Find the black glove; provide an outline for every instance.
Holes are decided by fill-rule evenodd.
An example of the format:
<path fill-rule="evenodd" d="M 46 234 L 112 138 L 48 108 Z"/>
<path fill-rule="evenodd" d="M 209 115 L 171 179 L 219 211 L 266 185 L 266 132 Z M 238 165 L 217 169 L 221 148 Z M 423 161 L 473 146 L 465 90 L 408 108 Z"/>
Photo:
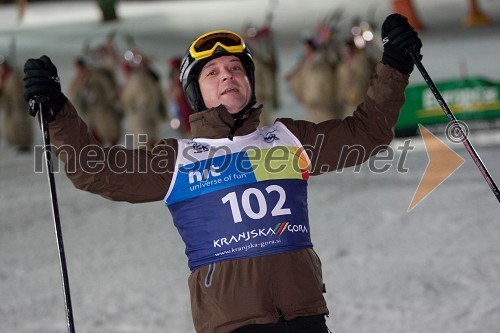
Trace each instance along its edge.
<path fill-rule="evenodd" d="M 57 73 L 57 69 L 48 56 L 44 55 L 38 59 L 28 59 L 24 66 L 24 98 L 30 105 L 29 115 L 36 116 L 38 110 L 36 104 L 40 102 L 44 103 L 42 110 L 44 118 L 47 122 L 53 121 L 58 113 L 62 108 L 67 99 L 61 91 L 60 81 Z"/>
<path fill-rule="evenodd" d="M 407 51 L 412 49 L 420 60 L 422 57 L 420 51 L 422 43 L 417 33 L 409 23 L 405 16 L 396 13 L 388 16 L 385 20 L 382 26 L 382 39 L 384 47 L 382 58 L 382 63 L 390 66 L 406 74 L 410 74 L 414 68 L 414 63 Z"/>

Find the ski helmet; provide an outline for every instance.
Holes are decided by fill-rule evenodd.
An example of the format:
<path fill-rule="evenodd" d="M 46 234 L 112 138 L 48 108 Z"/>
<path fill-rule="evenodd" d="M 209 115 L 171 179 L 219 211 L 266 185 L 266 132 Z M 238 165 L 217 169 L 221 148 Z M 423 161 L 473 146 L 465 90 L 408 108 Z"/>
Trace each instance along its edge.
<path fill-rule="evenodd" d="M 198 82 L 198 77 L 204 65 L 214 58 L 227 55 L 233 55 L 239 58 L 245 70 L 251 86 L 252 95 L 248 104 L 241 112 L 244 112 L 249 106 L 253 106 L 256 102 L 255 91 L 255 69 L 252 56 L 243 39 L 237 34 L 228 30 L 215 30 L 204 34 L 197 38 L 190 46 L 183 58 L 180 70 L 180 79 L 184 93 L 192 109 L 197 112 L 202 111 L 206 109 Z"/>

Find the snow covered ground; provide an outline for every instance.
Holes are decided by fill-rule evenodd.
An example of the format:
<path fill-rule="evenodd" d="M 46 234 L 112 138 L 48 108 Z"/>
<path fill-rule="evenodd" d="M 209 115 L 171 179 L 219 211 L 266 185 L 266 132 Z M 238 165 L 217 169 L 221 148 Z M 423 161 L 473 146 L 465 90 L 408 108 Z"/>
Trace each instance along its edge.
<path fill-rule="evenodd" d="M 416 148 L 409 152 L 405 161 L 406 173 L 397 172 L 398 150 L 388 172 L 374 174 L 365 163 L 359 173 L 347 170 L 311 179 L 309 204 L 313 242 L 322 260 L 331 315 L 327 324 L 337 333 L 366 332 L 492 333 L 500 331 L 500 241 L 499 204 L 463 147 L 444 141 L 465 159 L 465 163 L 411 212 L 406 212 L 428 161 L 421 139 L 416 137 L 409 143 Z M 136 205 L 112 202 L 75 189 L 62 172 L 56 178 L 76 329 L 78 333 L 192 332 L 187 283 L 188 270 L 182 242 L 173 225 L 167 209 L 161 202 Z M 101 24 L 94 1 L 30 4 L 23 24 L 16 24 L 14 7 L 3 5 L 0 12 L 0 46 L 5 53 L 12 36 L 16 36 L 18 62 L 22 64 L 27 58 L 48 54 L 58 66 L 63 84 L 68 84 L 72 74 L 71 64 L 86 37 L 98 43 L 114 27 L 132 32 L 142 48 L 155 56 L 159 70 L 164 76 L 166 59 L 182 52 L 191 39 L 203 31 L 221 26 L 237 30 L 248 20 L 260 24 L 269 5 L 268 1 L 190 1 L 122 2 L 119 8 L 122 21 L 109 25 Z M 34 154 L 20 155 L 0 141 L 0 333 L 66 332 L 63 296 L 47 179 L 44 173 L 34 173 Z M 428 31 L 422 32 L 424 63 L 434 80 L 459 76 L 460 64 L 467 63 L 467 73 L 500 80 L 500 68 L 496 59 L 500 49 L 500 0 L 479 1 L 497 24 L 484 28 L 462 28 L 460 22 L 467 11 L 466 1 L 446 0 L 414 0 Z M 283 72 L 292 67 L 298 52 L 297 37 L 327 11 L 338 6 L 345 6 L 347 13 L 367 14 L 367 7 L 381 1 L 335 1 L 315 1 L 283 0 L 276 4 L 276 26 Z M 472 134 L 470 138 L 495 180 L 500 184 L 500 145 L 497 131 Z M 301 110 L 283 86 L 283 106 L 276 116 L 302 117 Z M 375 10 L 374 21 L 380 24 L 389 12 L 389 6 L 380 4 Z M 412 82 L 422 81 L 416 71 L 412 76 Z M 175 135 L 165 126 L 165 136 Z M 393 147 L 402 146 L 402 140 L 396 140 Z"/>

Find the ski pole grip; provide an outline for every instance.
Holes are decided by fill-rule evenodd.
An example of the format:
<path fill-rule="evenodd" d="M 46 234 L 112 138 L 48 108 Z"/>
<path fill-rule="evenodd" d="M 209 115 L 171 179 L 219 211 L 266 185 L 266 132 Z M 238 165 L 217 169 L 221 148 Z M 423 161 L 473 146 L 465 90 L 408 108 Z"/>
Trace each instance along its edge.
<path fill-rule="evenodd" d="M 43 95 L 37 95 L 35 96 L 34 97 L 35 103 L 40 104 L 45 103 L 49 101 L 49 98 L 47 96 Z"/>

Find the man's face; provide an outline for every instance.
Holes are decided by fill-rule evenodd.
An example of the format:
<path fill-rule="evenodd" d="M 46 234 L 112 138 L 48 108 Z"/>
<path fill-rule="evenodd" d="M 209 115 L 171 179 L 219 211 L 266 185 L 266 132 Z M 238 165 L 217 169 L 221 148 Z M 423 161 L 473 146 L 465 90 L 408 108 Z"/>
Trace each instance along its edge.
<path fill-rule="evenodd" d="M 234 114 L 240 111 L 249 103 L 251 96 L 251 86 L 241 61 L 235 56 L 222 56 L 209 61 L 203 68 L 200 73 L 198 80 L 199 85 L 205 106 L 208 108 L 216 107 L 222 104 L 225 106 L 229 113 Z"/>

